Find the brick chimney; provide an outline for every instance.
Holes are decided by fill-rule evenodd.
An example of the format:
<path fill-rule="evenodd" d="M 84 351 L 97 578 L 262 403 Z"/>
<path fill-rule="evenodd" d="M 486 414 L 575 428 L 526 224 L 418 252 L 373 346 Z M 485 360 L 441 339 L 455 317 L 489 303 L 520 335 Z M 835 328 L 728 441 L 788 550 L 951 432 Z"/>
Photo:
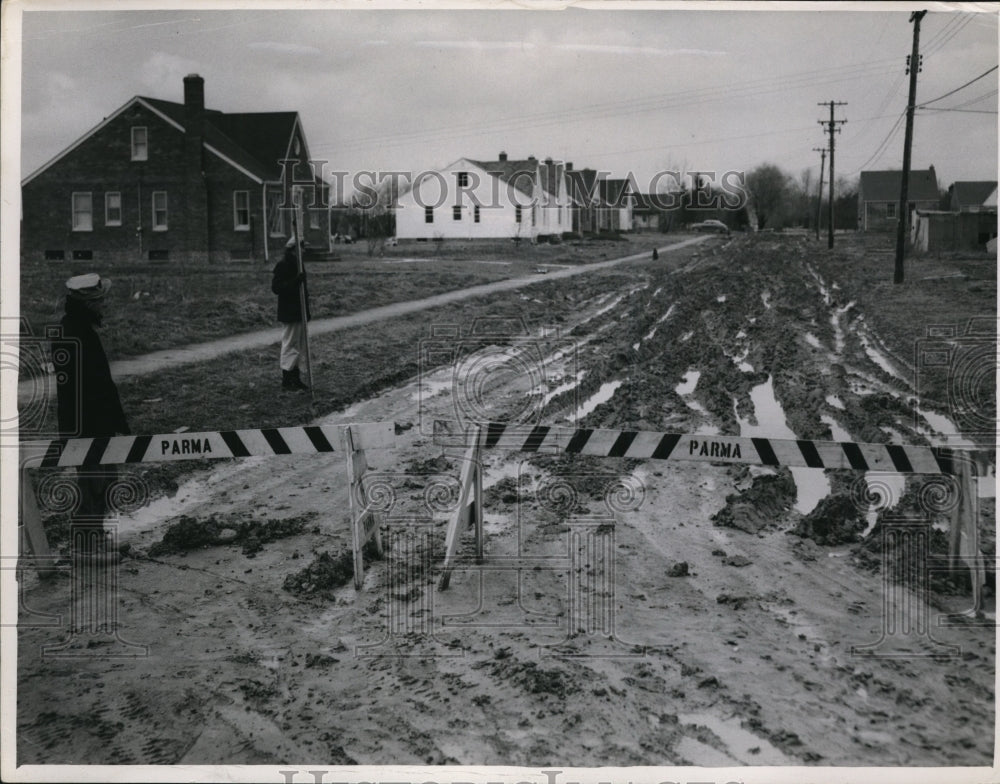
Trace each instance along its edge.
<path fill-rule="evenodd" d="M 553 164 L 553 160 L 550 156 L 545 159 L 545 164 L 550 166 Z"/>
<path fill-rule="evenodd" d="M 529 155 L 527 159 L 528 161 L 532 162 L 536 162 L 537 160 L 535 156 L 533 155 Z"/>
<path fill-rule="evenodd" d="M 573 171 L 573 163 L 568 161 L 565 165 L 565 170 L 568 171 Z"/>
<path fill-rule="evenodd" d="M 186 158 L 192 169 L 197 162 L 197 171 L 201 172 L 203 168 L 204 112 L 204 79 L 195 73 L 184 77 L 184 109 Z"/>
<path fill-rule="evenodd" d="M 177 214 L 176 227 L 184 237 L 184 252 L 189 261 L 196 264 L 204 264 L 210 260 L 210 247 L 207 185 L 204 169 L 204 81 L 197 73 L 184 77 L 184 173 L 183 203 L 171 208 L 171 215 Z M 175 224 L 171 217 L 171 234 Z"/>
<path fill-rule="evenodd" d="M 499 153 L 499 162 L 503 162 L 507 161 L 507 154 L 504 150 Z"/>

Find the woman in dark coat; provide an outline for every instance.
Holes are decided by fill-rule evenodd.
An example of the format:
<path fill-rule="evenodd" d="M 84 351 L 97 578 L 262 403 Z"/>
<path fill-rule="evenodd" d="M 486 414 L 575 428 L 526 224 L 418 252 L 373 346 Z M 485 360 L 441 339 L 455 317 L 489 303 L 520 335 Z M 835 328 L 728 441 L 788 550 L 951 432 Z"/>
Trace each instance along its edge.
<path fill-rule="evenodd" d="M 65 438 L 111 437 L 131 433 L 102 343 L 95 329 L 102 324 L 104 298 L 110 286 L 110 281 L 92 273 L 71 278 L 66 282 L 65 314 L 61 321 L 62 334 L 53 344 L 53 359 L 62 371 L 57 378 L 57 416 L 60 435 Z M 73 516 L 75 552 L 99 551 L 104 542 L 103 521 L 108 509 L 107 494 L 109 487 L 117 480 L 117 471 L 111 466 L 78 468 L 79 505 Z M 66 356 L 54 356 L 64 351 Z"/>

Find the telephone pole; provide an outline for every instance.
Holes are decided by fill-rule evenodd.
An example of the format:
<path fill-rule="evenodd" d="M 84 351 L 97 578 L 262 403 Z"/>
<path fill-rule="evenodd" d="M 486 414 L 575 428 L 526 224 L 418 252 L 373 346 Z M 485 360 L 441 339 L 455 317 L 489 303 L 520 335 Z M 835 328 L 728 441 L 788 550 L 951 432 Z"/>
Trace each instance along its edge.
<path fill-rule="evenodd" d="M 926 11 L 911 12 L 910 20 L 914 25 L 913 31 L 912 54 L 908 59 L 907 68 L 910 78 L 904 141 L 903 166 L 901 181 L 901 193 L 897 221 L 897 237 L 894 276 L 894 284 L 901 284 L 904 280 L 905 235 L 908 221 L 908 183 L 910 170 L 914 112 L 916 97 L 917 75 L 921 66 L 919 51 L 919 39 L 920 23 Z"/>
<path fill-rule="evenodd" d="M 813 151 L 817 151 L 821 152 L 821 167 L 818 191 L 818 200 L 816 216 L 816 225 L 815 229 L 817 241 L 820 237 L 820 229 L 823 187 L 823 183 L 825 164 L 826 148 L 813 148 Z"/>
<path fill-rule="evenodd" d="M 841 132 L 837 126 L 846 123 L 846 120 L 834 120 L 835 107 L 847 105 L 846 102 L 831 101 L 827 103 L 819 103 L 819 107 L 829 105 L 830 117 L 828 121 L 819 120 L 818 123 L 828 125 L 829 141 L 830 167 L 829 194 L 829 206 L 828 248 L 832 249 L 834 245 L 834 155 L 835 146 L 833 134 Z"/>

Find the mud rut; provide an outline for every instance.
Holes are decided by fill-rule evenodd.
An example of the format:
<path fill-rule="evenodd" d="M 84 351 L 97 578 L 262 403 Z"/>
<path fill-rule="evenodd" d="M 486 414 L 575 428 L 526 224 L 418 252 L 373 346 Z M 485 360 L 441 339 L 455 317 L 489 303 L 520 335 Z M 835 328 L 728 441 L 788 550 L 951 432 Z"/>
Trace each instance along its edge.
<path fill-rule="evenodd" d="M 857 658 L 849 650 L 880 638 L 883 587 L 879 573 L 859 564 L 852 545 L 826 546 L 788 532 L 802 520 L 788 475 L 706 465 L 486 453 L 486 558 L 527 553 L 563 565 L 552 569 L 456 571 L 446 593 L 433 586 L 462 451 L 433 445 L 425 424 L 435 417 L 454 418 L 453 367 L 353 406 L 325 422 L 392 420 L 404 426 L 397 450 L 369 453 L 372 475 L 391 504 L 391 558 L 369 564 L 364 591 L 300 580 L 294 593 L 282 587 L 324 551 L 336 555 L 349 546 L 343 464 L 337 459 L 248 459 L 219 467 L 121 520 L 122 538 L 147 551 L 181 515 L 235 529 L 251 521 L 299 518 L 303 531 L 250 549 L 242 542 L 123 560 L 119 577 L 121 638 L 149 646 L 145 658 L 107 658 L 121 644 L 73 638 L 80 660 L 39 658 L 39 646 L 65 641 L 65 629 L 26 626 L 19 633 L 18 759 L 22 763 L 257 764 L 317 760 L 330 764 L 703 765 L 989 765 L 992 759 L 994 631 L 969 625 L 933 629 L 934 639 L 962 647 L 959 660 Z M 481 355 L 508 359 L 469 364 L 470 349 L 456 355 L 479 374 L 465 409 L 503 420 L 524 411 L 528 393 L 549 424 L 584 416 L 587 426 L 735 433 L 757 421 L 751 393 L 770 379 L 789 428 L 802 438 L 834 438 L 831 424 L 858 440 L 924 441 L 904 403 L 908 388 L 858 310 L 809 262 L 807 246 L 736 240 L 677 255 L 677 262 L 633 265 L 522 293 L 523 315 L 532 325 L 559 322 L 559 339 L 534 337 Z M 589 583 L 614 595 L 615 641 L 608 641 L 572 611 L 567 556 L 580 517 L 613 528 L 613 549 L 573 562 L 589 574 L 614 565 L 613 584 Z M 67 612 L 68 586 L 26 580 L 24 603 L 34 611 Z M 540 355 L 546 364 L 545 387 L 529 388 L 512 368 Z M 849 490 L 858 477 L 830 474 L 831 492 Z M 738 509 L 741 496 L 761 502 Z M 963 596 L 944 597 L 961 610 Z"/>

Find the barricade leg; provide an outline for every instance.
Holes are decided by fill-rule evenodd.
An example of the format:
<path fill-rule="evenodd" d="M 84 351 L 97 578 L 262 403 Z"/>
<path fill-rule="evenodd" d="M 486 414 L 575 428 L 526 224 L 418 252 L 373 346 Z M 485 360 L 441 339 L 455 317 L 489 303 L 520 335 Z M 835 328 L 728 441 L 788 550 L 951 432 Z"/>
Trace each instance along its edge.
<path fill-rule="evenodd" d="M 928 657 L 954 657 L 960 654 L 958 646 L 941 643 L 930 636 L 930 620 L 928 567 L 930 524 L 922 518 L 882 518 L 882 631 L 880 639 L 873 643 L 851 647 L 852 655 L 889 658 Z"/>
<path fill-rule="evenodd" d="M 448 588 L 462 533 L 474 524 L 476 539 L 476 552 L 478 561 L 482 560 L 484 547 L 483 538 L 481 459 L 480 449 L 482 437 L 482 429 L 473 427 L 467 433 L 467 449 L 461 471 L 460 482 L 459 501 L 446 531 L 445 554 L 438 589 L 443 591 Z"/>

